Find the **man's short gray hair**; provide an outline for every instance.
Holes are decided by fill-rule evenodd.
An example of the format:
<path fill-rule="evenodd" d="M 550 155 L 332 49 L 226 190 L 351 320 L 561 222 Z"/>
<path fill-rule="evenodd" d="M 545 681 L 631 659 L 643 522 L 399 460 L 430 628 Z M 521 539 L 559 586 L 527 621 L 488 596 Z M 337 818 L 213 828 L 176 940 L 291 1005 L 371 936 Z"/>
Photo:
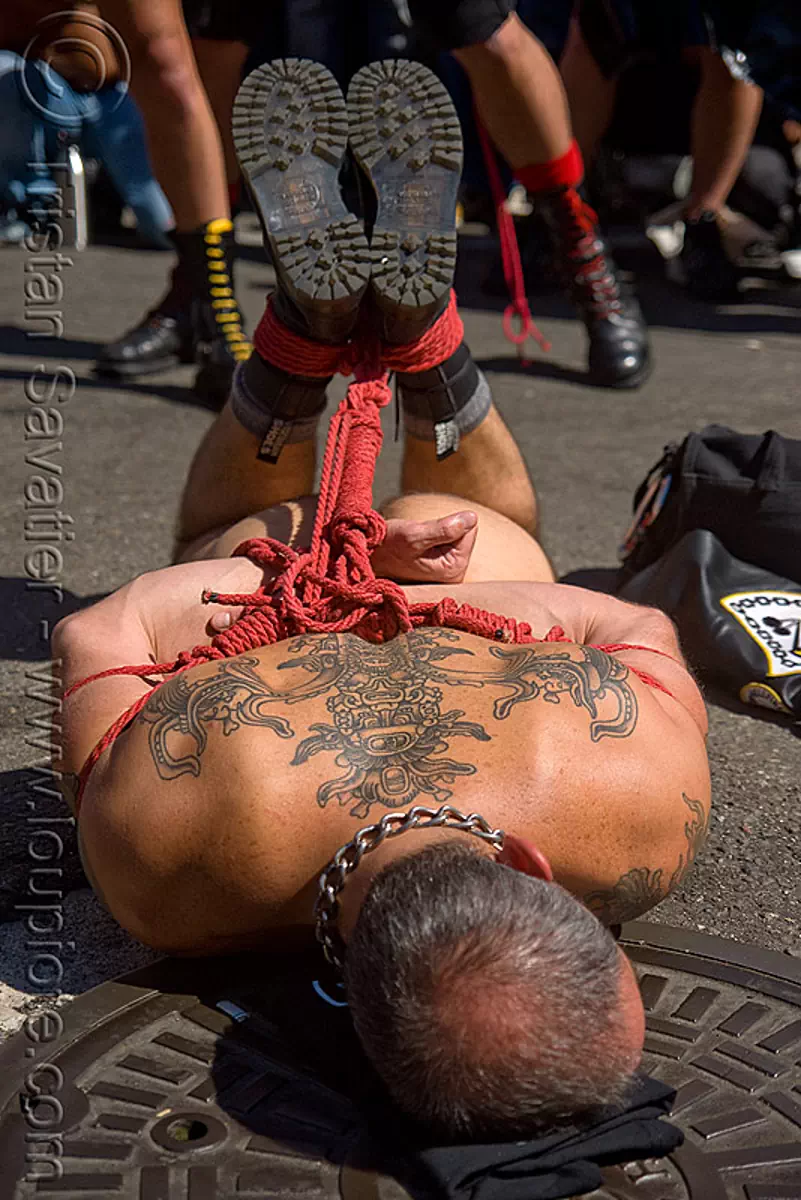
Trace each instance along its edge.
<path fill-rule="evenodd" d="M 448 1141 L 512 1139 L 537 1134 L 567 1121 L 583 1123 L 605 1106 L 623 1101 L 632 1077 L 620 1009 L 621 962 L 614 940 L 596 918 L 564 889 L 513 870 L 458 840 L 432 846 L 389 864 L 373 881 L 348 944 L 344 978 L 354 1023 L 367 1054 L 399 1106 Z"/>

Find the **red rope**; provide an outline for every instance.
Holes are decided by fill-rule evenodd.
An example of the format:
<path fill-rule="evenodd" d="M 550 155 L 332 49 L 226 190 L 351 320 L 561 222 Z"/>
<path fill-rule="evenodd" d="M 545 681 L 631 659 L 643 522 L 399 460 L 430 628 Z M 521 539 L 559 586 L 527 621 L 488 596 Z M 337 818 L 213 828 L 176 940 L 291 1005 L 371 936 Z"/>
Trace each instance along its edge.
<path fill-rule="evenodd" d="M 551 345 L 535 324 L 528 303 L 520 254 L 513 218 L 506 205 L 506 195 L 492 144 L 482 122 L 476 112 L 476 124 L 496 210 L 504 277 L 511 301 L 504 311 L 503 320 L 504 333 L 508 340 L 516 345 L 524 366 L 530 361 L 523 354 L 522 347 L 529 337 L 533 337 L 545 352 L 550 351 Z M 519 327 L 515 329 L 515 319 Z"/>
<path fill-rule="evenodd" d="M 410 605 L 402 588 L 394 581 L 374 577 L 370 556 L 386 535 L 386 521 L 372 508 L 372 484 L 382 438 L 379 410 L 391 400 L 386 368 L 423 372 L 441 363 L 459 346 L 464 332 L 452 296 L 447 309 L 420 341 L 401 347 L 382 347 L 380 359 L 377 345 L 363 340 L 348 347 L 328 347 L 299 338 L 279 324 L 270 304 L 254 340 L 258 350 L 277 367 L 291 362 L 295 373 L 328 375 L 332 368 L 355 370 L 356 379 L 332 420 L 326 444 L 320 490 L 310 549 L 301 553 L 269 537 L 245 540 L 233 551 L 263 568 L 275 569 L 276 575 L 253 594 L 222 594 L 204 590 L 201 602 L 244 607 L 233 627 L 214 636 L 210 644 L 198 645 L 170 662 L 111 668 L 74 684 L 64 693 L 65 700 L 89 681 L 130 674 L 148 680 L 160 675 L 159 687 L 171 677 L 203 663 L 228 658 L 305 633 L 351 632 L 377 644 L 419 627 L 448 627 L 506 643 L 535 643 L 530 625 L 447 599 Z M 144 706 L 152 693 L 145 693 L 116 720 L 91 752 L 79 776 L 78 804 L 94 764 Z M 545 642 L 570 640 L 558 625 L 548 632 Z M 635 670 L 647 682 L 662 686 Z"/>

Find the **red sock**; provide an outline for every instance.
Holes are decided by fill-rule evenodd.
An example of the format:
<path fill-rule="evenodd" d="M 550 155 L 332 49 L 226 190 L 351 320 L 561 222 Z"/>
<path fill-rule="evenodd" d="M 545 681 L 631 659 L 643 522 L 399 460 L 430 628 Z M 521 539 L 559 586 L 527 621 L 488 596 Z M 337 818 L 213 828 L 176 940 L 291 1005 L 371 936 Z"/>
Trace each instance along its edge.
<path fill-rule="evenodd" d="M 528 165 L 515 170 L 516 179 L 532 193 L 551 191 L 567 187 L 575 187 L 581 182 L 584 172 L 582 155 L 575 138 L 566 152 L 561 156 L 545 162 Z"/>

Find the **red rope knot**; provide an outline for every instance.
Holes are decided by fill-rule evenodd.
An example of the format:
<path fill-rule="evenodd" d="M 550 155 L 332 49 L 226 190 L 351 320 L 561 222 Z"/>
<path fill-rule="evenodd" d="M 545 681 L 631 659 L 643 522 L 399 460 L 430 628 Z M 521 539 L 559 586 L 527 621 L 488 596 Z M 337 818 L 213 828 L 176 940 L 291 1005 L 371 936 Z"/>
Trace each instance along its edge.
<path fill-rule="evenodd" d="M 212 645 L 206 646 L 197 646 L 190 650 L 181 652 L 176 658 L 164 675 L 171 675 L 208 661 L 213 661 L 224 656 Z"/>
<path fill-rule="evenodd" d="M 241 556 L 250 559 L 254 564 L 263 568 L 270 568 L 276 566 L 286 566 L 295 562 L 299 555 L 297 551 L 275 539 L 265 537 L 247 539 L 237 545 L 232 553 L 232 557 Z"/>
<path fill-rule="evenodd" d="M 373 594 L 365 605 L 371 610 L 365 616 L 359 626 L 359 634 L 372 642 L 382 643 L 390 640 L 400 633 L 408 633 L 414 628 L 410 615 L 408 600 L 402 588 L 393 581 L 384 579 L 374 579 L 364 585 L 365 589 L 370 588 Z"/>
<path fill-rule="evenodd" d="M 385 519 L 373 509 L 366 512 L 351 511 L 339 512 L 333 517 L 329 525 L 328 536 L 332 547 L 344 546 L 352 542 L 350 536 L 354 531 L 359 534 L 367 551 L 371 552 L 384 541 L 387 528 Z"/>
<path fill-rule="evenodd" d="M 212 645 L 218 652 L 217 657 L 230 657 L 273 644 L 279 639 L 281 623 L 279 615 L 275 608 L 266 605 L 246 610 L 229 630 L 216 634 L 212 641 Z"/>
<path fill-rule="evenodd" d="M 392 399 L 392 393 L 388 381 L 388 374 L 384 372 L 375 378 L 357 381 L 351 384 L 346 395 L 344 406 L 352 420 L 357 416 L 365 418 L 370 425 L 377 424 L 380 429 L 380 419 L 377 414 L 377 410 L 388 405 Z"/>

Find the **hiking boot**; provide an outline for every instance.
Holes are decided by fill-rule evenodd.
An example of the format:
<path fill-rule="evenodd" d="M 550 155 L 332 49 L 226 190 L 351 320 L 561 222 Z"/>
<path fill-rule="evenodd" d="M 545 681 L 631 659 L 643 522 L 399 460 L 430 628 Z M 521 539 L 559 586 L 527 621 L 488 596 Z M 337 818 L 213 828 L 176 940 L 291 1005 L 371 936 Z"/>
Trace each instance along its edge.
<path fill-rule="evenodd" d="M 701 213 L 697 218 L 685 220 L 684 244 L 681 252 L 680 259 L 685 278 L 685 287 L 695 297 L 706 302 L 722 304 L 735 302 L 739 296 L 737 285 L 739 274 L 735 266 L 727 255 L 715 213 L 708 211 Z"/>
<path fill-rule="evenodd" d="M 241 85 L 234 105 L 232 123 L 236 152 L 257 211 L 279 283 L 272 302 L 279 319 L 295 333 L 317 341 L 333 343 L 345 342 L 353 331 L 370 276 L 370 253 L 361 221 L 347 210 L 340 192 L 339 177 L 347 147 L 348 123 L 344 97 L 332 74 L 319 63 L 300 59 L 281 59 L 263 65 L 249 75 Z"/>
<path fill-rule="evenodd" d="M 419 63 L 401 60 L 387 60 L 367 65 L 356 73 L 347 91 L 351 150 L 371 186 L 374 211 L 368 232 L 371 255 L 371 315 L 380 338 L 390 344 L 404 344 L 418 339 L 448 305 L 455 270 L 457 243 L 455 216 L 462 161 L 461 128 L 448 92 L 433 73 Z"/>
<path fill-rule="evenodd" d="M 591 381 L 598 386 L 632 388 L 640 386 L 650 373 L 652 366 L 646 326 L 638 302 L 620 283 L 599 228 L 596 214 L 573 187 L 535 196 L 538 209 L 548 222 L 556 248 L 556 264 L 570 297 L 576 306 L 585 325 L 589 338 L 588 370 Z"/>

